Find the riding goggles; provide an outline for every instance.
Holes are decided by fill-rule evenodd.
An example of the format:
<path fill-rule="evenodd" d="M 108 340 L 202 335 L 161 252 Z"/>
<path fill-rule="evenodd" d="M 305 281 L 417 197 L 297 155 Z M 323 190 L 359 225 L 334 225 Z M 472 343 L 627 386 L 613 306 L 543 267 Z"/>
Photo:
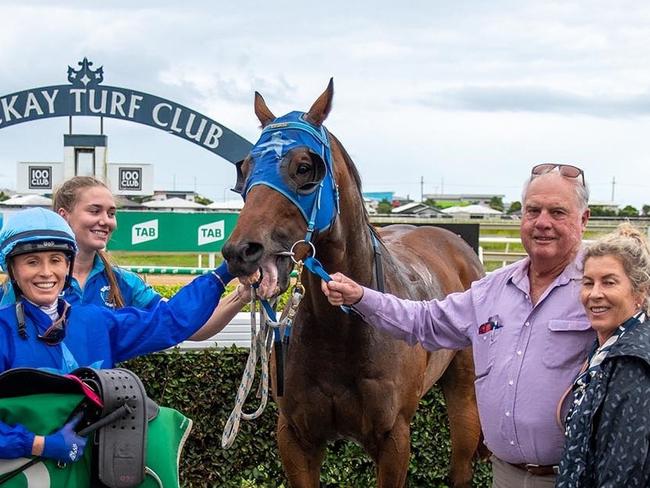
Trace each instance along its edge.
<path fill-rule="evenodd" d="M 57 345 L 63 341 L 66 335 L 66 325 L 69 312 L 69 304 L 62 300 L 59 303 L 59 318 L 55 320 L 52 324 L 44 333 L 37 336 L 39 340 L 40 340 L 46 344 L 52 346 Z"/>

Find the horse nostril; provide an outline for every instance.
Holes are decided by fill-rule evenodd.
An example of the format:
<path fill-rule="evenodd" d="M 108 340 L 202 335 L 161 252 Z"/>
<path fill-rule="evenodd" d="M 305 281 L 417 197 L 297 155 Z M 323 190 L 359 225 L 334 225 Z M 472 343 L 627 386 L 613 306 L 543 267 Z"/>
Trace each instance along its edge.
<path fill-rule="evenodd" d="M 239 253 L 240 257 L 243 261 L 248 263 L 252 263 L 256 262 L 260 260 L 263 254 L 264 248 L 262 244 L 254 242 L 243 243 Z"/>

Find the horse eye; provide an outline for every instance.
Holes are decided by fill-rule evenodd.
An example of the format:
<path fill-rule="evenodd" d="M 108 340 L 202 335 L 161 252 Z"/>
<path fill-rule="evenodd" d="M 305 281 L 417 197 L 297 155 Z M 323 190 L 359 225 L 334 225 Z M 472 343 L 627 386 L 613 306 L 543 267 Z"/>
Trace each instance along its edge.
<path fill-rule="evenodd" d="M 309 164 L 303 163 L 299 164 L 296 170 L 296 174 L 299 175 L 303 175 L 307 174 L 311 171 L 311 167 Z"/>

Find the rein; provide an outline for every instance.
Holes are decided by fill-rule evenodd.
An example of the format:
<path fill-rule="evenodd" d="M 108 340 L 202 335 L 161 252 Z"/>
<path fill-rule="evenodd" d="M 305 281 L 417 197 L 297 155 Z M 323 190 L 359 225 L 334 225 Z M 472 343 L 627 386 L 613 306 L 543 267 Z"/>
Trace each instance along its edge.
<path fill-rule="evenodd" d="M 262 414 L 268 401 L 269 385 L 269 356 L 272 343 L 276 354 L 276 371 L 282 371 L 278 373 L 277 382 L 278 395 L 282 396 L 284 385 L 283 376 L 285 353 L 288 349 L 292 323 L 305 291 L 300 279 L 301 265 L 299 265 L 298 279 L 293 288 L 291 298 L 283 312 L 280 321 L 277 321 L 276 314 L 268 300 L 258 298 L 254 292 L 250 301 L 251 312 L 251 347 L 247 362 L 235 400 L 235 405 L 226 423 L 222 436 L 222 448 L 228 448 L 232 446 L 237 435 L 241 419 L 246 420 L 254 420 Z M 260 404 L 256 411 L 249 413 L 243 412 L 243 406 L 250 392 L 254 379 L 258 356 L 261 369 L 261 376 L 257 395 L 260 400 Z M 256 302 L 260 303 L 260 326 L 258 331 L 256 317 Z"/>

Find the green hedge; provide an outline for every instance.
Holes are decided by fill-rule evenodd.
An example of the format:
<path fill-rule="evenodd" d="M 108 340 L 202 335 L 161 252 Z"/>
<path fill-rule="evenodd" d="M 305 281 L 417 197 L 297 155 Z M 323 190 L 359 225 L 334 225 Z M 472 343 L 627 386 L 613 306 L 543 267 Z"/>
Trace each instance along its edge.
<path fill-rule="evenodd" d="M 233 348 L 223 350 L 209 349 L 198 352 L 181 352 L 176 349 L 170 352 L 155 354 L 133 360 L 124 365 L 138 374 L 144 383 L 150 396 L 162 405 L 173 407 L 194 420 L 194 427 L 183 452 L 181 478 L 182 486 L 201 487 L 286 487 L 287 483 L 282 470 L 275 439 L 276 406 L 271 400 L 261 418 L 250 422 L 242 421 L 236 441 L 228 451 L 221 448 L 221 437 L 224 425 L 234 405 L 234 398 L 245 367 L 248 350 Z M 449 436 L 443 396 L 435 387 L 422 400 L 412 423 L 412 452 L 408 477 L 410 487 L 445 487 L 449 456 Z M 321 472 L 322 487 L 369 487 L 375 484 L 374 465 L 356 444 L 346 441 L 338 441 L 331 444 Z M 488 488 L 491 482 L 489 466 L 483 462 L 476 462 L 474 486 Z M 179 287 L 155 287 L 160 294 L 171 296 Z M 244 410 L 253 411 L 259 406 L 252 393 Z"/>
<path fill-rule="evenodd" d="M 245 366 L 248 350 L 233 348 L 223 350 L 209 349 L 198 352 L 181 352 L 176 349 L 170 352 L 155 354 L 128 362 L 125 366 L 137 373 L 143 381 L 150 396 L 162 405 L 174 407 L 193 419 L 194 426 L 183 453 L 181 481 L 185 487 L 287 487 L 286 481 L 282 471 L 275 440 L 276 405 L 271 401 L 262 416 L 254 421 L 242 422 L 235 444 L 228 450 L 221 449 L 221 437 L 224 425 L 234 405 L 234 397 Z M 444 411 L 444 400 L 439 390 L 435 388 L 423 398 L 412 424 L 412 454 L 408 478 L 410 487 L 444 487 L 449 457 L 448 425 Z M 340 487 L 363 487 L 374 486 L 374 465 L 360 448 L 351 442 L 337 441 L 330 446 L 322 471 L 321 479 L 323 486 Z M 489 467 L 484 463 L 478 462 L 473 485 L 483 487 L 490 486 Z M 251 398 L 244 411 L 253 411 L 258 405 L 256 398 Z"/>

